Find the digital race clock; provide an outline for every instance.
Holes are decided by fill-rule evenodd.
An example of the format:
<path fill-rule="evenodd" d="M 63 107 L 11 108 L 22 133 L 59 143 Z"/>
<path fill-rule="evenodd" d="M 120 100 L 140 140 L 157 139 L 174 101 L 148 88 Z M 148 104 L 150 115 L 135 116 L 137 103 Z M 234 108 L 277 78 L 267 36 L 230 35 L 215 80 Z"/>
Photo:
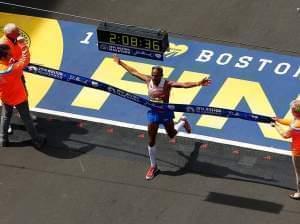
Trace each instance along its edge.
<path fill-rule="evenodd" d="M 105 22 L 101 22 L 97 29 L 98 45 L 98 49 L 104 51 L 129 55 L 133 56 L 146 58 L 158 60 L 163 60 L 163 54 L 169 47 L 168 35 L 165 31 L 149 29 L 135 26 Z"/>

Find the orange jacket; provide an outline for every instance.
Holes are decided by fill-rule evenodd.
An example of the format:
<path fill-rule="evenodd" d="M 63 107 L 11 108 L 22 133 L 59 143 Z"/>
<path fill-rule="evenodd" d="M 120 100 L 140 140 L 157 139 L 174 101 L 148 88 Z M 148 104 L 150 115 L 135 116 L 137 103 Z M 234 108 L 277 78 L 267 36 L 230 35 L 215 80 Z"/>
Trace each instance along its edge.
<path fill-rule="evenodd" d="M 300 129 L 298 128 L 299 129 L 292 128 L 291 131 L 291 136 L 292 140 L 291 145 L 292 151 L 292 155 L 296 156 L 300 156 Z"/>
<path fill-rule="evenodd" d="M 290 124 L 290 132 L 292 140 L 291 145 L 292 151 L 292 155 L 296 156 L 300 156 L 300 122 L 298 119 L 296 120 Z"/>
<path fill-rule="evenodd" d="M 0 44 L 5 44 L 9 46 L 11 50 L 11 52 L 13 59 L 17 61 L 21 58 L 22 54 L 22 52 L 21 48 L 18 43 L 13 43 L 7 36 L 3 35 L 0 39 Z"/>
<path fill-rule="evenodd" d="M 21 51 L 21 57 L 19 60 L 12 63 L 8 63 L 7 61 L 0 60 L 0 98 L 3 103 L 13 106 L 17 105 L 27 100 L 27 94 L 23 83 L 21 79 L 23 74 L 23 70 L 28 64 L 30 60 L 30 55 L 28 47 L 24 44 L 19 44 Z"/>
<path fill-rule="evenodd" d="M 292 155 L 295 156 L 300 156 L 300 123 L 298 120 L 295 124 L 295 121 L 292 119 L 280 119 L 276 121 L 283 125 L 290 126 L 290 131 L 289 129 L 291 139 L 292 139 L 291 143 L 291 147 Z"/>

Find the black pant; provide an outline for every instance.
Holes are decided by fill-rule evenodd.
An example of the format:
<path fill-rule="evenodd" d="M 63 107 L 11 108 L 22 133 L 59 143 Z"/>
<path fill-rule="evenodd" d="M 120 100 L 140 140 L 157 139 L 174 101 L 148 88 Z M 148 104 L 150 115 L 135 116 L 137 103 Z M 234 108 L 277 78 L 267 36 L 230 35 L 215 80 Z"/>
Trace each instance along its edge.
<path fill-rule="evenodd" d="M 32 119 L 30 115 L 28 102 L 27 100 L 15 106 L 19 113 L 22 120 L 23 121 L 26 128 L 33 141 L 37 141 L 39 140 L 39 136 L 33 123 Z M 1 126 L 0 124 L 0 142 L 3 142 L 8 141 L 8 133 L 7 133 L 10 122 L 11 119 L 14 106 L 8 105 L 2 102 Z"/>

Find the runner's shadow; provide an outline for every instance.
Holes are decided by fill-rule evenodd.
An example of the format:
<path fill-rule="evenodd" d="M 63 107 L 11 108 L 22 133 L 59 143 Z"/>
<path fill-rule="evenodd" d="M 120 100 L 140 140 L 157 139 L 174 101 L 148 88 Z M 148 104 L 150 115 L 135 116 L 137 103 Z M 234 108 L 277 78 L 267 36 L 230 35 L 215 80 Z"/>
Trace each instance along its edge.
<path fill-rule="evenodd" d="M 185 155 L 182 151 L 177 151 L 178 155 L 186 159 L 184 166 L 174 171 L 160 171 L 160 174 L 164 175 L 173 176 L 179 176 L 184 175 L 188 173 L 199 174 L 208 177 L 212 177 L 229 179 L 234 180 L 247 182 L 258 183 L 275 186 L 278 186 L 277 181 L 272 178 L 268 178 L 256 175 L 249 174 L 237 171 L 228 167 L 204 161 L 198 161 L 199 153 L 199 145 L 195 144 L 194 150 L 189 155 Z M 287 189 L 293 189 L 289 187 L 280 186 Z"/>
<path fill-rule="evenodd" d="M 175 171 L 161 171 L 160 173 L 165 175 L 176 176 L 180 176 L 189 173 L 201 174 L 205 176 L 212 177 L 220 177 L 224 178 L 232 174 L 233 175 L 249 178 L 261 179 L 266 180 L 263 178 L 259 177 L 242 173 L 233 170 L 227 167 L 211 163 L 198 161 L 199 151 L 196 147 L 195 148 L 191 153 L 189 156 L 185 155 L 184 153 L 179 151 L 177 152 L 180 156 L 184 157 L 187 161 L 183 167 Z"/>

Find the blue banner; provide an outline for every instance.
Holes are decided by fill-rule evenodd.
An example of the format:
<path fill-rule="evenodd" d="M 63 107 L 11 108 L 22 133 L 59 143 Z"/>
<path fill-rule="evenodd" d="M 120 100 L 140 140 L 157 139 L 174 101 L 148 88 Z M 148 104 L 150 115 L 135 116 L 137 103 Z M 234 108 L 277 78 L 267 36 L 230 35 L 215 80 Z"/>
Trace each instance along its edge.
<path fill-rule="evenodd" d="M 28 72 L 59 80 L 75 84 L 108 92 L 110 93 L 134 102 L 152 109 L 157 109 L 170 110 L 176 112 L 182 112 L 218 116 L 236 118 L 252 121 L 268 123 L 272 122 L 272 119 L 270 117 L 238 111 L 211 107 L 194 105 L 174 104 L 161 104 L 152 102 L 137 95 L 128 92 L 113 86 L 108 85 L 98 81 L 74 74 L 58 70 L 53 69 L 38 65 L 34 64 L 31 64 L 24 69 L 24 70 Z"/>

